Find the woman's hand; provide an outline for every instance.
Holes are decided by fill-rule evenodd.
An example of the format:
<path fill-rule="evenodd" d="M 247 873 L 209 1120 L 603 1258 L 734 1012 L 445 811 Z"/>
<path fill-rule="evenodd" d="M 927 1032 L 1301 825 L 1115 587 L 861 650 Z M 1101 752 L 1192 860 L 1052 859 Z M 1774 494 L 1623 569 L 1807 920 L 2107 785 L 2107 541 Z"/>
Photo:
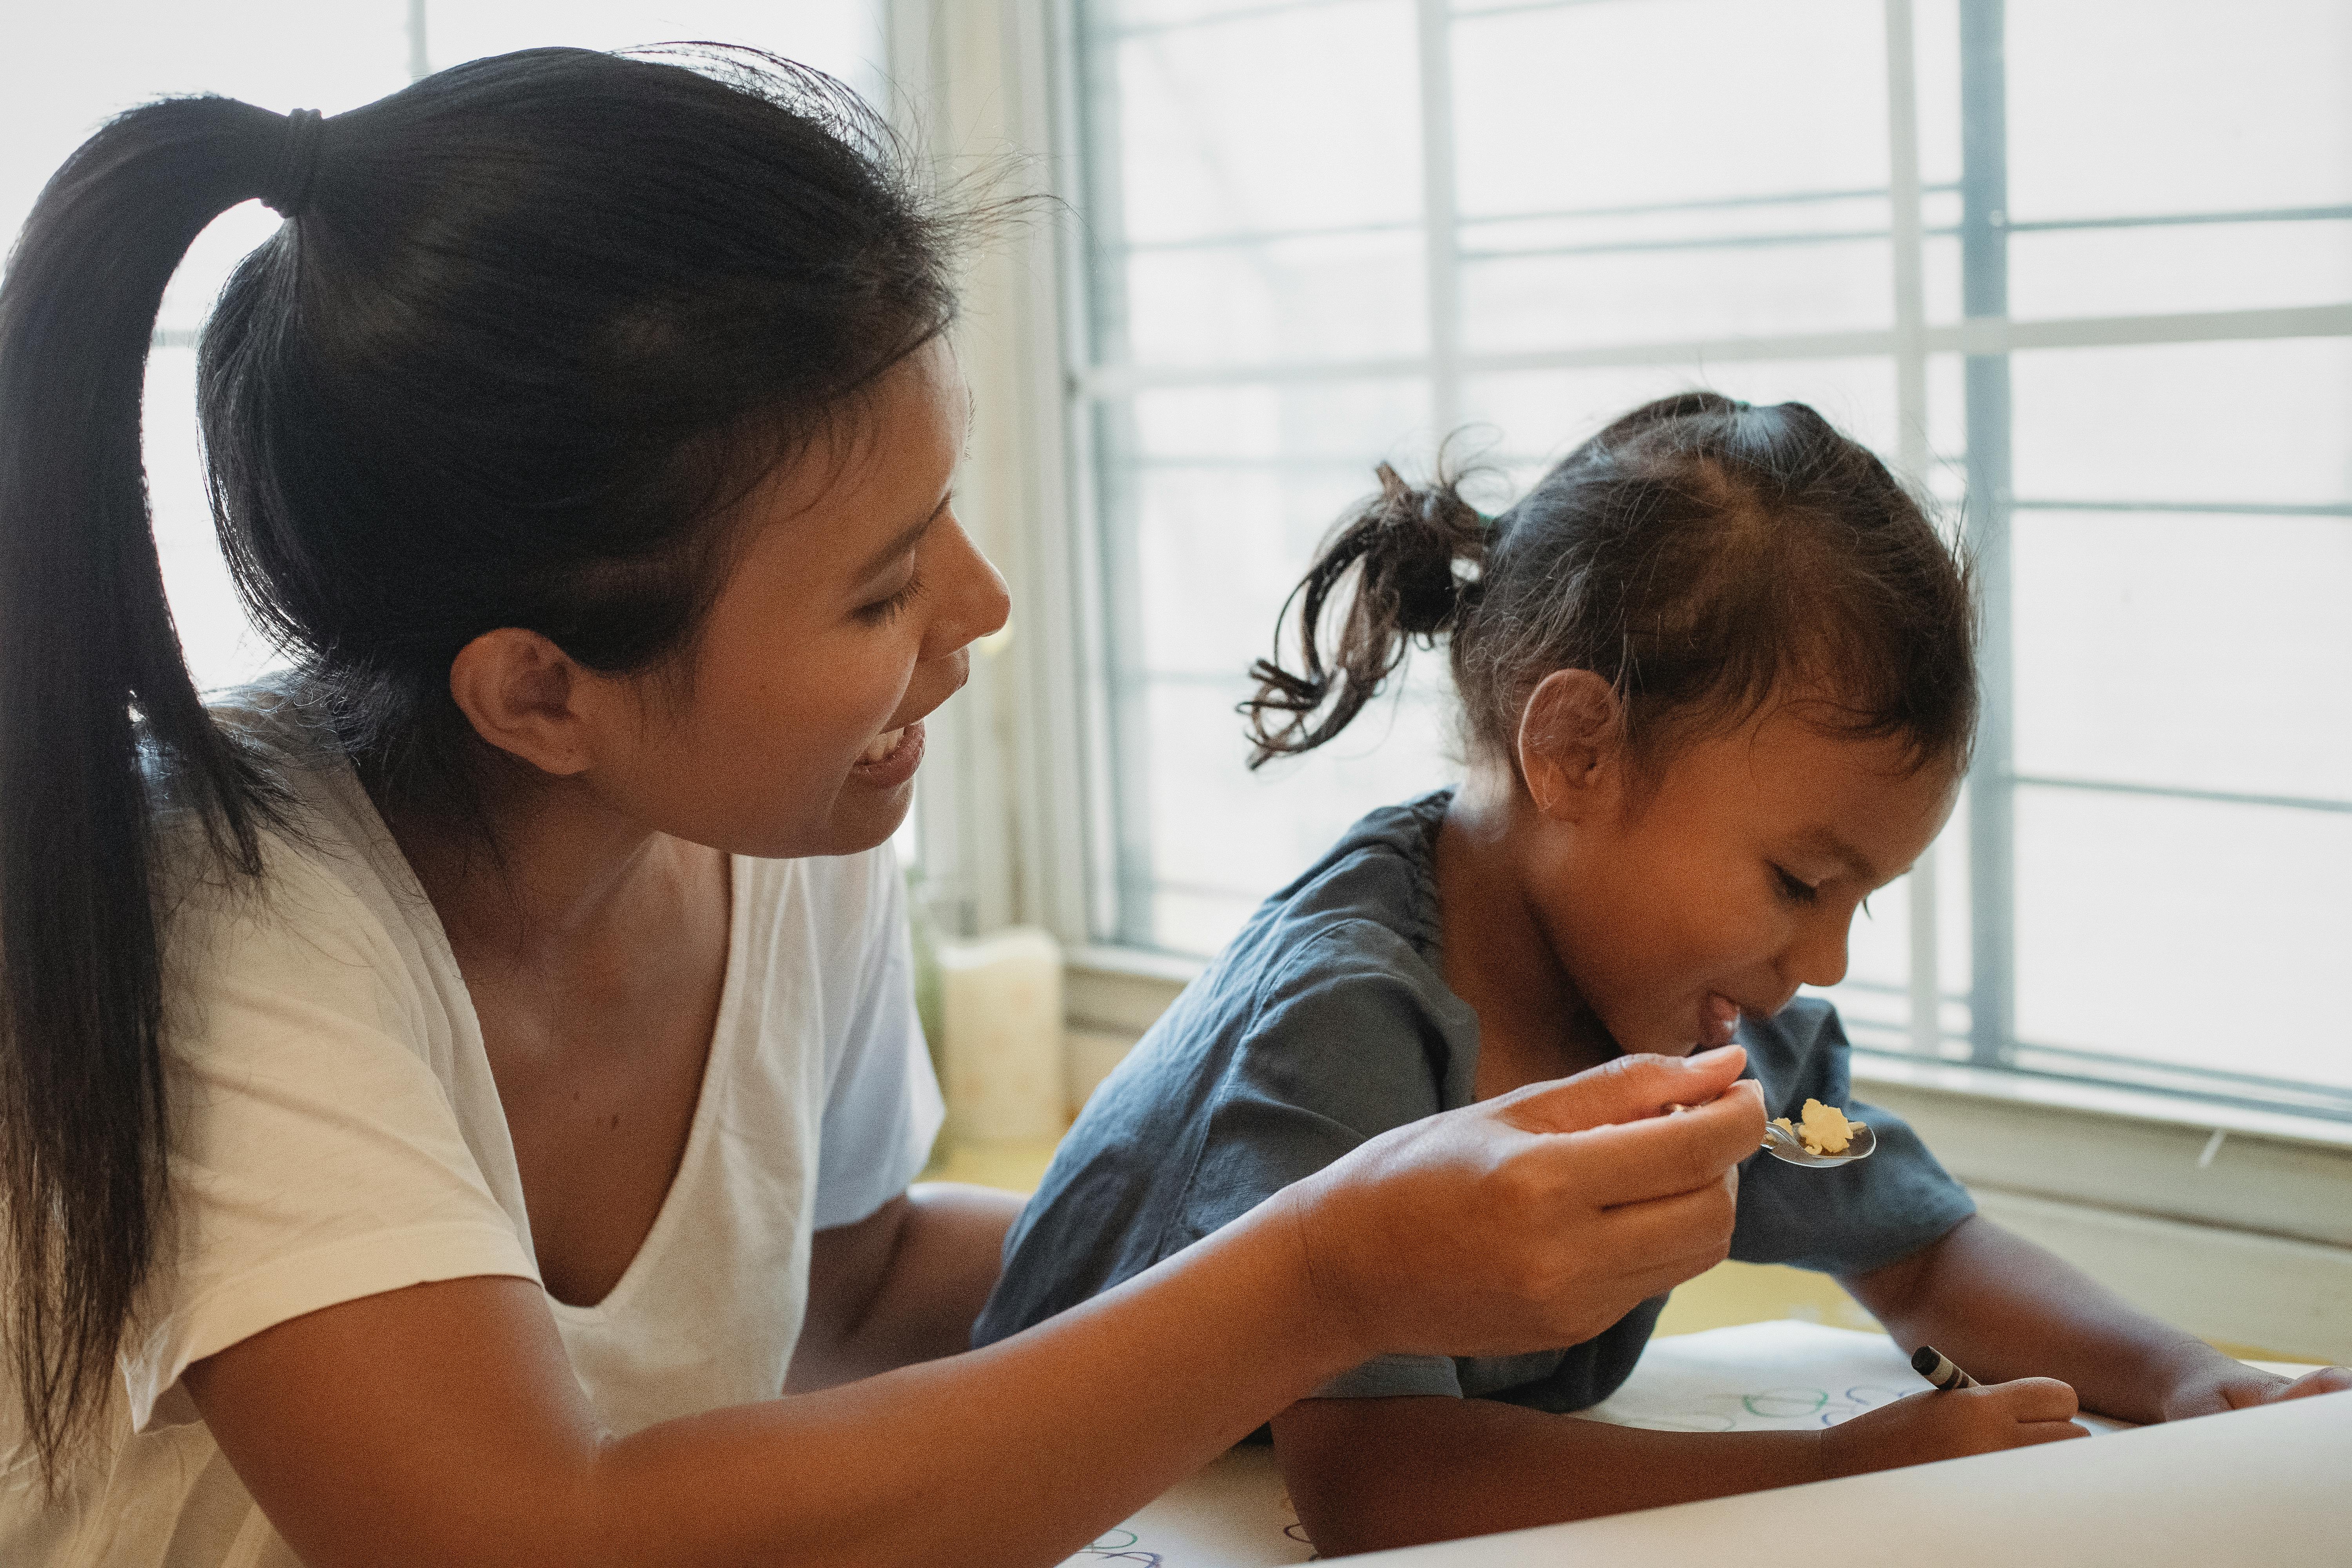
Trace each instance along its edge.
<path fill-rule="evenodd" d="M 1503 1354 L 1560 1347 L 1592 1338 L 1637 1303 L 1703 1272 L 1727 1257 L 1735 1212 L 1738 1163 L 1758 1149 L 1766 1126 L 1760 1090 L 1737 1079 L 1747 1058 L 1737 1047 L 1692 1058 L 1626 1057 L 1582 1074 L 1431 1118 L 1381 1136 L 1272 1201 L 1290 1205 L 1312 1287 L 1338 1331 L 1350 1334 L 1366 1353 Z M 1687 1115 L 1663 1114 L 1678 1104 L 1698 1107 Z"/>
<path fill-rule="evenodd" d="M 1946 1392 L 1922 1392 L 1869 1412 L 1819 1433 L 1825 1478 L 1847 1476 L 2089 1436 L 2073 1418 L 2079 1408 L 2074 1389 L 2055 1379 L 2037 1377 Z"/>

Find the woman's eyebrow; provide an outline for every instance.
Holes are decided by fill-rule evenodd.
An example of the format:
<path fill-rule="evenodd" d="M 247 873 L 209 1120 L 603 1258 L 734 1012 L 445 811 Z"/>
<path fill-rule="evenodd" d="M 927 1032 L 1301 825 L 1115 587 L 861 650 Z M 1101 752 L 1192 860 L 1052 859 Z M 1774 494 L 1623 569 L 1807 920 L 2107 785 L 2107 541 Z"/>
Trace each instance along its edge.
<path fill-rule="evenodd" d="M 856 574 L 856 581 L 863 582 L 877 574 L 891 563 L 912 548 L 946 511 L 953 498 L 953 491 L 942 496 L 936 507 L 923 519 L 894 537 L 871 555 L 861 566 Z"/>

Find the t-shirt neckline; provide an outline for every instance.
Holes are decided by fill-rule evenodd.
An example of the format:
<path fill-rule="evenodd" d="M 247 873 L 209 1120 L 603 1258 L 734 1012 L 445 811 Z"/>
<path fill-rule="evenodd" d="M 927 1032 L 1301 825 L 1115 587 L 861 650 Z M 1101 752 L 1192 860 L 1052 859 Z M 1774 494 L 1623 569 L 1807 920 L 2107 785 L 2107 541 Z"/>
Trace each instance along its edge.
<path fill-rule="evenodd" d="M 562 1301 L 541 1285 L 542 1293 L 556 1315 L 574 1322 L 593 1322 L 608 1317 L 625 1306 L 680 1222 L 676 1215 L 686 1204 L 680 1194 L 695 1175 L 710 1138 L 726 1068 L 733 1055 L 730 1045 L 739 1031 L 733 1026 L 742 990 L 742 972 L 746 960 L 746 887 L 750 868 L 743 857 L 729 855 L 730 890 L 729 948 L 719 1005 L 716 1012 L 695 1109 L 675 1174 L 640 1245 L 609 1290 L 594 1303 L 581 1305 Z"/>
<path fill-rule="evenodd" d="M 535 1279 L 553 1313 L 576 1324 L 601 1321 L 624 1304 L 677 1222 L 674 1214 L 683 1205 L 679 1194 L 701 1159 L 721 1086 L 743 985 L 750 864 L 744 856 L 729 854 L 729 946 L 721 993 L 685 1148 L 653 1222 L 621 1275 L 599 1300 L 585 1305 L 565 1302 L 550 1292 L 539 1272 L 535 1233 L 530 1233 L 528 1198 L 517 1178 Z M 445 965 L 457 982 L 455 999 L 488 1071 L 487 1048 L 478 1015 L 437 911 L 348 759 L 343 758 L 341 781 L 360 806 L 370 848 L 401 898 L 412 899 L 428 919 L 434 948 L 428 958 Z"/>

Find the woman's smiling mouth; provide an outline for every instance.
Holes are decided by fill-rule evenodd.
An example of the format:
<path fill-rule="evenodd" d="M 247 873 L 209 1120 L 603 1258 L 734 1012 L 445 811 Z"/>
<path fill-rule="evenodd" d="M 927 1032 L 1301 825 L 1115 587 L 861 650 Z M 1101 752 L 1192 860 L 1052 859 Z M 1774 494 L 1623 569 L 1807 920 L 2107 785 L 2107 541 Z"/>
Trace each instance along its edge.
<path fill-rule="evenodd" d="M 853 777 L 871 787 L 891 790 L 910 780 L 919 766 L 924 750 L 925 729 L 919 719 L 895 730 L 886 731 L 868 744 L 851 770 Z"/>

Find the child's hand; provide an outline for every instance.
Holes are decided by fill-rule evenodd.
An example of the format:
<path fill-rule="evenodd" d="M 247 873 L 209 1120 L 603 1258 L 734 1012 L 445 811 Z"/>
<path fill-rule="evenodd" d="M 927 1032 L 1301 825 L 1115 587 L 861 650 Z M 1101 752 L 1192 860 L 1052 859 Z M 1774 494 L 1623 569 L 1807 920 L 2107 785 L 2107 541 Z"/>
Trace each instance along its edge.
<path fill-rule="evenodd" d="M 1739 1162 L 1755 1151 L 1765 1125 L 1761 1096 L 1754 1083 L 1736 1082 L 1745 1052 L 1729 1047 L 1689 1058 L 1628 1057 L 1561 1082 L 1541 1085 L 1413 1123 L 1376 1138 L 1273 1200 L 1290 1206 L 1307 1275 L 1332 1332 L 1348 1335 L 1365 1353 L 1499 1354 L 1561 1348 L 1595 1336 L 1639 1302 L 1705 1271 L 1728 1254 Z M 1686 1115 L 1663 1114 L 1674 1104 L 1696 1105 Z"/>
<path fill-rule="evenodd" d="M 2073 1423 L 2078 1402 L 2072 1387 L 2050 1378 L 2029 1378 L 1974 1388 L 1916 1394 L 1821 1432 L 1825 1477 L 1852 1475 L 2088 1436 L 2084 1428 Z"/>
<path fill-rule="evenodd" d="M 2352 1391 L 2352 1371 L 2342 1367 L 2324 1367 L 2292 1380 L 2254 1368 L 2215 1352 L 2210 1362 L 2176 1382 L 2162 1404 L 2163 1419 L 2175 1420 L 2250 1407 L 2321 1394 Z"/>

